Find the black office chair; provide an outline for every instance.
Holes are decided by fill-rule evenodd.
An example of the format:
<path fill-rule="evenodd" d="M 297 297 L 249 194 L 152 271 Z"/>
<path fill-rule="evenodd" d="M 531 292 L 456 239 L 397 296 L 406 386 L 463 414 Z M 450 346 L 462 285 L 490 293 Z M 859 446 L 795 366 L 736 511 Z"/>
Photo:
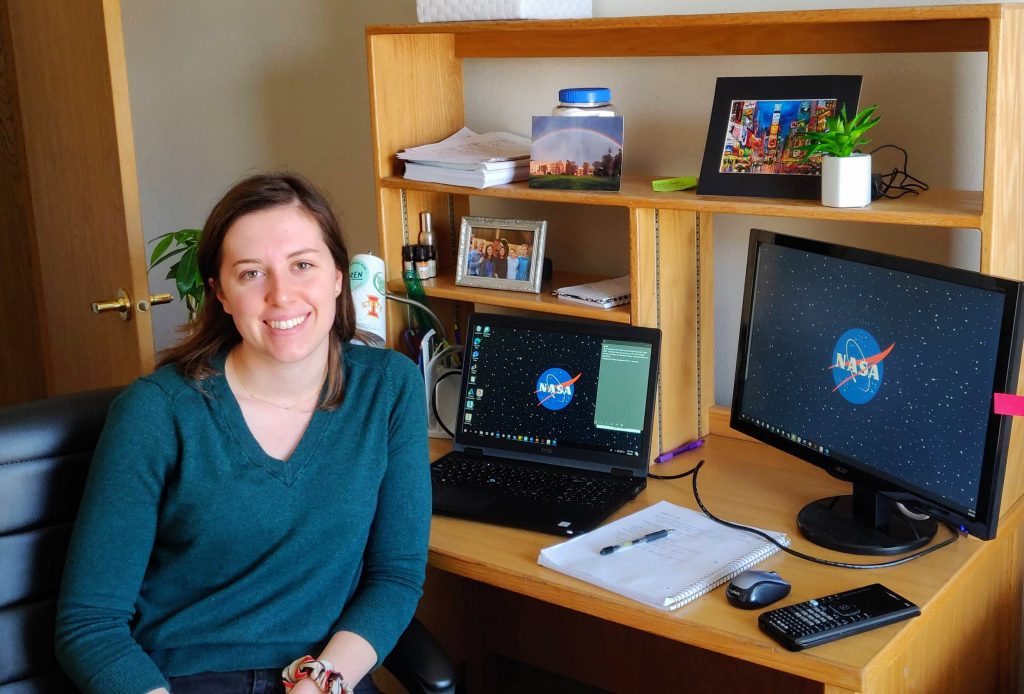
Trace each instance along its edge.
<path fill-rule="evenodd" d="M 120 388 L 75 394 L 0 409 L 0 694 L 59 694 L 78 691 L 60 669 L 54 654 L 55 609 L 70 531 L 76 516 L 91 456 L 110 405 Z M 412 694 L 449 694 L 454 692 L 454 671 L 448 656 L 423 625 L 414 619 L 383 666 Z"/>

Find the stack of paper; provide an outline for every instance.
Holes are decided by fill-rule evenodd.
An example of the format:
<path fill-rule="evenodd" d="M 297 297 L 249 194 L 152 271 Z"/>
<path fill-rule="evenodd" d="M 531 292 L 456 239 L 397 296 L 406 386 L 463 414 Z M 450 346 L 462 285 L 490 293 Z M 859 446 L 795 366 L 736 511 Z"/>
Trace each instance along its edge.
<path fill-rule="evenodd" d="M 629 303 L 631 298 L 630 285 L 630 275 L 586 284 L 564 287 L 553 290 L 552 294 L 561 299 L 607 309 L 616 306 Z"/>
<path fill-rule="evenodd" d="M 690 602 L 779 551 L 779 547 L 754 534 L 716 523 L 699 512 L 663 501 L 568 541 L 542 550 L 538 559 L 539 564 L 663 610 L 674 610 Z M 606 555 L 601 554 L 602 548 L 623 543 L 663 529 L 674 531 L 664 539 Z M 784 533 L 768 532 L 781 545 L 789 545 L 789 539 Z"/>
<path fill-rule="evenodd" d="M 452 136 L 440 142 L 406 149 L 397 154 L 398 158 L 406 161 L 405 178 L 415 180 L 479 188 L 527 179 L 529 172 L 530 139 L 507 132 L 496 132 L 479 134 L 467 128 L 463 128 Z"/>

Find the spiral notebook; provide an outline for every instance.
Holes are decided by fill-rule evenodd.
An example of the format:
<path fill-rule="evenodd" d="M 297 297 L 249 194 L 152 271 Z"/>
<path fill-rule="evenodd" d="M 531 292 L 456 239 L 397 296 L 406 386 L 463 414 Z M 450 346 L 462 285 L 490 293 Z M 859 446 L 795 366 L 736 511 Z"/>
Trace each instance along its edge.
<path fill-rule="evenodd" d="M 538 560 L 539 564 L 663 610 L 674 610 L 690 602 L 779 551 L 777 546 L 754 534 L 724 526 L 695 511 L 662 500 L 647 508 L 568 541 L 542 550 Z M 662 529 L 675 529 L 668 537 L 607 555 L 600 555 L 601 548 L 622 543 Z M 765 531 L 785 546 L 791 541 L 783 533 Z"/>

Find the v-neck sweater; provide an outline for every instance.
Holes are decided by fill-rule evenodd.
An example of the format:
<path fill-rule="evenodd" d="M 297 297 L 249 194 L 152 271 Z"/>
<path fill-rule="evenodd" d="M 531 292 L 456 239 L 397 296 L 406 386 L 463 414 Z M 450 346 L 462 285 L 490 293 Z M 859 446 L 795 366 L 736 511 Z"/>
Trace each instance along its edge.
<path fill-rule="evenodd" d="M 344 349 L 345 400 L 333 411 L 316 410 L 293 454 L 285 461 L 268 455 L 253 436 L 223 374 L 223 356 L 213 364 L 220 374 L 197 383 L 168 365 L 130 385 L 114 402 L 95 452 L 71 542 L 58 607 L 56 651 L 62 666 L 84 692 L 137 694 L 168 685 L 165 678 L 196 673 L 285 666 L 303 654 L 317 655 L 335 631 L 352 631 L 366 639 L 383 661 L 412 617 L 423 587 L 431 508 L 423 381 L 413 362 L 398 353 L 348 344 Z"/>

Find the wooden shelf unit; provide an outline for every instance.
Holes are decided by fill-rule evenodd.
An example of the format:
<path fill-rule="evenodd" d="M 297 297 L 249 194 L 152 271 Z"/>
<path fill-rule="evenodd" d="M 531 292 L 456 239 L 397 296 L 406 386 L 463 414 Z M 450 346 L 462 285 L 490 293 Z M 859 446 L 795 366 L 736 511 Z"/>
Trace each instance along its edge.
<path fill-rule="evenodd" d="M 380 243 L 390 287 L 400 288 L 401 247 L 416 236 L 418 211 L 432 211 L 443 249 L 452 249 L 438 260 L 447 278 L 435 279 L 426 294 L 447 306 L 440 312 L 454 322 L 464 320 L 474 302 L 567 315 L 581 315 L 575 307 L 545 298 L 457 287 L 451 280 L 458 220 L 468 212 L 471 195 L 624 207 L 628 212 L 632 302 L 628 307 L 628 322 L 663 330 L 662 386 L 654 445 L 661 449 L 708 432 L 713 389 L 712 224 L 715 213 L 762 215 L 824 220 L 978 229 L 981 237 L 980 271 L 1024 279 L 1024 89 L 1024 5 L 982 5 L 665 16 L 584 20 L 447 23 L 366 28 L 373 150 Z M 523 183 L 480 190 L 404 180 L 395 153 L 403 148 L 444 139 L 464 125 L 463 58 L 703 56 L 743 54 L 905 53 L 986 52 L 988 61 L 982 191 L 930 191 L 916 198 L 878 201 L 862 209 L 830 209 L 811 201 L 703 196 L 692 193 L 654 193 L 649 188 L 650 177 L 628 176 L 619 194 L 531 190 Z M 1008 509 L 1024 490 L 1024 431 L 1018 426 L 1014 433 L 1003 507 Z M 388 321 L 392 344 L 402 325 L 402 311 L 389 305 Z M 587 317 L 618 320 L 627 318 L 626 308 L 612 314 L 588 312 Z M 742 45 L 734 40 L 739 27 L 744 31 Z"/>
<path fill-rule="evenodd" d="M 863 208 L 825 208 L 816 200 L 807 200 L 697 195 L 693 190 L 672 192 L 652 192 L 650 180 L 665 176 L 624 174 L 621 190 L 617 192 L 577 192 L 569 194 L 563 191 L 548 189 L 531 189 L 526 181 L 473 190 L 469 195 L 476 196 L 585 205 L 682 210 L 693 212 L 724 213 L 781 217 L 954 228 L 980 228 L 982 217 L 982 193 L 978 191 L 932 189 L 927 195 L 915 196 L 909 195 L 897 200 L 881 200 Z M 454 195 L 467 195 L 467 188 L 442 184 L 408 180 L 398 176 L 388 176 L 381 183 L 383 187 L 444 193 Z"/>
<path fill-rule="evenodd" d="M 582 304 L 558 299 L 552 295 L 552 288 L 570 286 L 600 280 L 601 276 L 554 271 L 552 280 L 543 282 L 541 292 L 537 294 L 522 292 L 504 292 L 497 296 L 493 290 L 455 285 L 454 272 L 448 271 L 428 280 L 420 280 L 428 297 L 478 304 L 494 304 L 499 301 L 502 307 L 520 309 L 558 315 L 629 324 L 630 320 L 629 306 L 625 305 L 606 309 L 592 307 Z M 405 285 L 401 278 L 388 280 L 388 290 L 393 293 L 405 293 Z"/>

